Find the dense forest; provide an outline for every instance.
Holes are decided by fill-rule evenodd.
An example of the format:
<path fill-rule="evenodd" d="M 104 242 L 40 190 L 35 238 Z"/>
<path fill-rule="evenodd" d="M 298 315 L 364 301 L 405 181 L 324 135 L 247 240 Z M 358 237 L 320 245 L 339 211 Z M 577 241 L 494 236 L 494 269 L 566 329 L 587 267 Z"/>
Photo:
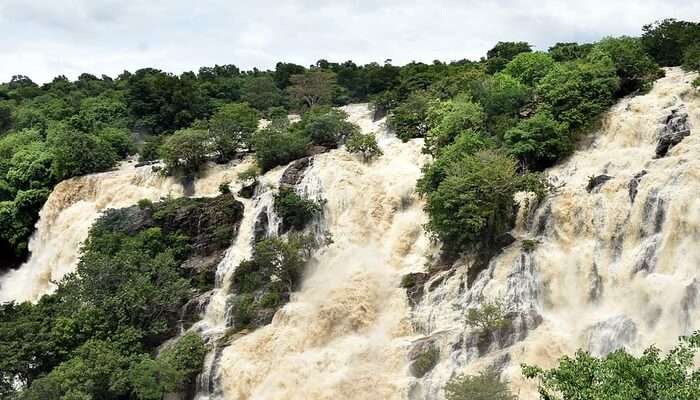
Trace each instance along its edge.
<path fill-rule="evenodd" d="M 18 267 L 29 255 L 28 243 L 41 208 L 56 184 L 68 178 L 111 169 L 127 157 L 138 156 L 140 162 L 164 160 L 164 173 L 190 179 L 200 173 L 210 162 L 226 163 L 251 153 L 258 163 L 248 178 L 303 157 L 343 145 L 368 160 L 382 153 L 371 136 L 363 135 L 336 106 L 370 101 L 377 117 L 387 115 L 387 125 L 403 141 L 424 137 L 424 150 L 433 160 L 417 184 L 430 220 L 426 227 L 441 244 L 446 259 L 468 251 L 488 255 L 512 227 L 516 208 L 512 195 L 525 189 L 543 198 L 548 190 L 539 173 L 571 154 L 579 140 L 599 123 L 599 116 L 619 98 L 646 92 L 668 65 L 700 71 L 700 23 L 664 19 L 643 27 L 642 37 L 608 37 L 594 43 L 557 43 L 546 51 L 536 51 L 526 42 L 499 42 L 480 60 L 392 65 L 390 61 L 361 65 L 320 60 L 310 67 L 281 62 L 271 71 L 242 71 L 234 65 L 208 67 L 175 75 L 151 67 L 113 77 L 82 74 L 73 82 L 62 75 L 41 86 L 21 74 L 0 85 L 0 271 Z M 179 309 L 193 296 L 211 288 L 214 281 L 178 267 L 197 251 L 198 233 L 173 227 L 171 221 L 183 209 L 196 214 L 197 198 L 135 205 L 130 211 L 146 221 L 137 229 L 121 226 L 119 211 L 108 212 L 92 229 L 76 272 L 62 281 L 57 292 L 43 297 L 37 304 L 0 304 L 0 397 L 11 399 L 162 399 L 164 394 L 192 383 L 203 362 L 206 346 L 196 334 L 187 334 L 157 354 L 156 350 L 176 335 Z M 582 353 L 562 361 L 560 368 L 547 371 L 526 366 L 527 375 L 540 380 L 543 400 L 561 392 L 568 399 L 696 399 L 700 394 L 700 371 L 688 372 L 700 339 L 688 338 L 666 359 L 653 347 L 639 359 L 620 350 L 601 360 Z M 304 236 L 287 241 L 262 241 L 256 245 L 256 258 L 240 265 L 241 271 L 279 269 L 291 282 L 284 287 L 266 288 L 241 275 L 238 284 L 244 292 L 265 291 L 265 302 L 279 308 L 298 282 L 304 259 Z M 480 376 L 457 377 L 447 388 L 448 399 L 487 398 L 514 398 L 488 371 Z M 283 190 L 274 202 L 290 231 L 300 230 L 320 206 Z M 251 326 L 260 307 L 252 297 L 235 306 L 235 317 Z M 222 247 L 231 239 L 215 229 L 241 216 L 213 219 L 207 238 Z M 223 186 L 220 196 L 210 201 L 236 205 L 232 194 Z M 474 315 L 475 322 L 493 323 L 493 315 Z M 637 379 L 649 368 L 656 371 L 654 380 Z M 299 121 L 289 122 L 288 114 L 300 114 Z"/>

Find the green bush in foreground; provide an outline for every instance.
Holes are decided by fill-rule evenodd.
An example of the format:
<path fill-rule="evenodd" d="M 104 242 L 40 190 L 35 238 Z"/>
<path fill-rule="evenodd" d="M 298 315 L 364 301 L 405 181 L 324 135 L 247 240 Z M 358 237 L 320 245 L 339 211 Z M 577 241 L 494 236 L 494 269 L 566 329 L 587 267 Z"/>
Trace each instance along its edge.
<path fill-rule="evenodd" d="M 447 400 L 516 400 L 516 396 L 511 393 L 507 382 L 500 381 L 498 372 L 494 370 L 488 369 L 476 375 L 460 375 L 451 379 L 445 387 L 445 396 Z"/>
<path fill-rule="evenodd" d="M 696 332 L 693 336 L 681 338 L 680 344 L 663 357 L 659 348 L 651 346 L 639 357 L 634 356 L 621 349 L 600 358 L 595 357 L 580 349 L 573 358 L 566 356 L 560 359 L 558 367 L 548 370 L 533 366 L 523 365 L 523 372 L 526 377 L 538 380 L 540 397 L 544 400 L 556 399 L 571 400 L 582 400 L 595 399 L 606 400 L 627 399 L 650 400 L 695 400 L 700 398 L 700 370 L 694 365 L 694 358 L 700 347 L 700 332 Z"/>

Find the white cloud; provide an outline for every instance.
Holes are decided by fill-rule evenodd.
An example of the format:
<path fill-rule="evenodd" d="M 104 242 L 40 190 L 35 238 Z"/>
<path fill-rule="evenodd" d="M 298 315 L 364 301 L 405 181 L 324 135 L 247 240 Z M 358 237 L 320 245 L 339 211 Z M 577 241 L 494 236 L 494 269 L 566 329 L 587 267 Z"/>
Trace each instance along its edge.
<path fill-rule="evenodd" d="M 690 20 L 700 20 L 700 2 L 677 0 L 626 0 L 552 1 L 497 0 L 493 1 L 453 0 L 374 1 L 364 0 L 326 1 L 296 0 L 266 1 L 199 1 L 79 0 L 49 1 L 2 0 L 0 7 L 0 81 L 6 81 L 14 74 L 23 73 L 41 83 L 61 74 L 74 78 L 81 72 L 116 75 L 125 69 L 130 70 L 150 66 L 177 73 L 206 65 L 232 63 L 244 68 L 272 68 L 277 61 L 289 61 L 308 65 L 321 58 L 337 61 L 350 59 L 361 63 L 391 59 L 396 63 L 467 58 L 477 59 L 499 40 L 525 40 L 543 49 L 558 41 L 591 41 L 606 35 L 639 34 L 642 25 L 657 19 L 669 17 Z"/>

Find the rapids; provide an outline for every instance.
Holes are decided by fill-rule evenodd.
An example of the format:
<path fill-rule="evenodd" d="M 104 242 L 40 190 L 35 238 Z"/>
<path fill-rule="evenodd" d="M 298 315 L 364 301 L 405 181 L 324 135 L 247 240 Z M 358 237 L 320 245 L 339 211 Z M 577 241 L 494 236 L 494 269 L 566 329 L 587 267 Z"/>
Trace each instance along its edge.
<path fill-rule="evenodd" d="M 673 68 L 646 94 L 621 100 L 604 117 L 601 125 L 570 158 L 546 173 L 553 190 L 538 206 L 522 194 L 513 243 L 497 255 L 469 288 L 465 281 L 470 258 L 461 259 L 448 271 L 434 273 L 425 285 L 423 300 L 412 309 L 400 284 L 403 274 L 426 271 L 436 262 L 439 250 L 422 228 L 427 219 L 414 186 L 429 158 L 421 153 L 422 139 L 402 143 L 387 131 L 382 120 L 374 122 L 368 105 L 351 105 L 343 108 L 364 133 L 374 133 L 385 155 L 367 164 L 341 148 L 315 156 L 295 191 L 323 203 L 323 215 L 314 222 L 317 234 L 331 233 L 332 243 L 317 250 L 308 265 L 300 291 L 276 314 L 271 324 L 240 337 L 226 346 L 213 345 L 198 381 L 198 399 L 260 400 L 391 399 L 432 400 L 443 399 L 442 387 L 453 376 L 495 366 L 523 400 L 537 398 L 533 385 L 520 375 L 521 362 L 553 367 L 556 359 L 581 347 L 599 356 L 622 346 L 636 354 L 652 343 L 667 349 L 682 335 L 700 328 L 700 136 L 695 130 L 700 124 L 700 98 L 689 88 L 692 75 Z M 43 208 L 31 243 L 32 257 L 17 270 L 0 277 L 0 300 L 34 300 L 55 288 L 55 282 L 74 269 L 90 225 L 106 208 L 131 206 L 141 199 L 185 195 L 181 183 L 125 162 L 118 170 L 68 180 L 58 185 Z M 277 220 L 272 209 L 272 198 L 285 168 L 281 166 L 264 175 L 253 199 L 240 199 L 246 207 L 237 237 L 217 268 L 217 282 L 202 311 L 202 320 L 193 326 L 213 344 L 225 335 L 228 325 L 226 309 L 230 276 L 240 261 L 250 256 L 258 215 L 267 214 L 267 235 L 277 234 Z M 465 310 L 493 298 L 501 298 L 513 319 L 512 325 L 492 341 L 481 341 L 464 323 Z M 660 159 L 653 156 L 663 122 L 673 111 L 687 113 L 692 132 Z M 193 184 L 195 196 L 215 196 L 221 182 L 232 181 L 234 191 L 241 185 L 236 175 L 251 164 L 249 160 L 211 169 Z M 408 353 L 419 343 L 429 343 L 439 350 L 438 364 L 422 378 L 414 378 L 409 371 Z M 590 177 L 608 175 L 588 190 Z"/>

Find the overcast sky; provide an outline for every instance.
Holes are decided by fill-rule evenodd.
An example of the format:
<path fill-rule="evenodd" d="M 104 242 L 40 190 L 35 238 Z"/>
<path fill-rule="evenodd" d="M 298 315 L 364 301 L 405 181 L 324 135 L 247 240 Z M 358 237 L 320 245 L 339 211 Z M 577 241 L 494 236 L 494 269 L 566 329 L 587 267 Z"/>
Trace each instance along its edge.
<path fill-rule="evenodd" d="M 595 0 L 561 1 L 539 0 L 421 0 L 355 1 L 289 0 L 274 1 L 192 0 L 139 1 L 135 0 L 0 0 L 0 81 L 8 81 L 13 74 L 24 74 L 39 82 L 47 82 L 60 73 L 74 79 L 81 72 L 114 76 L 126 69 L 133 70 L 148 66 L 176 73 L 216 64 L 235 64 L 242 68 L 272 68 L 280 60 L 308 65 L 321 58 L 336 61 L 352 60 L 359 63 L 392 59 L 395 64 L 417 61 L 478 59 L 498 40 L 525 40 L 542 50 L 559 41 L 592 41 L 607 35 L 639 35 L 643 24 L 665 17 L 700 21 L 700 0 Z"/>

